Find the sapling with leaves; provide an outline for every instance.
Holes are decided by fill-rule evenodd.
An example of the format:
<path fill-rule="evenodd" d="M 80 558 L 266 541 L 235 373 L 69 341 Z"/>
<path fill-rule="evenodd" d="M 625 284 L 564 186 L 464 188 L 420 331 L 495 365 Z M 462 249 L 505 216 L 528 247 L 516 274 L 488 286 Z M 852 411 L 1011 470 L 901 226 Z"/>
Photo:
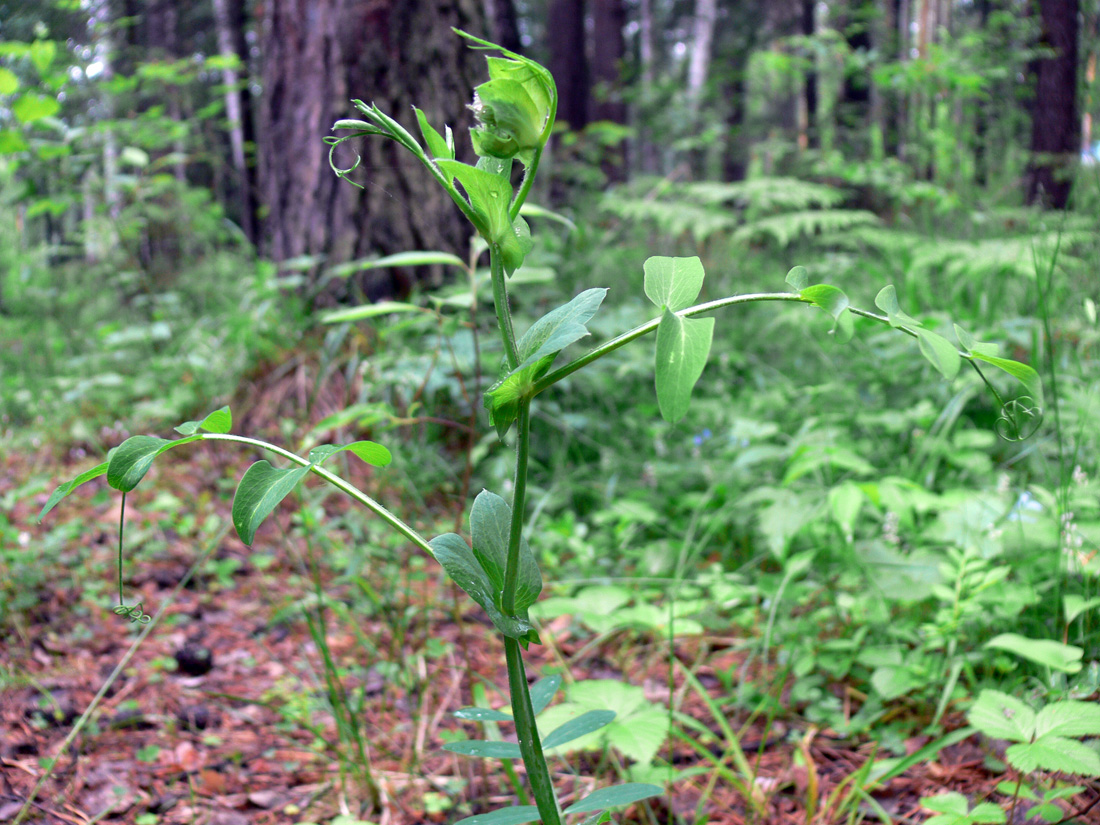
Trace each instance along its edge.
<path fill-rule="evenodd" d="M 232 504 L 233 523 L 243 542 L 251 544 L 262 521 L 310 473 L 337 487 L 442 566 L 448 574 L 486 613 L 503 640 L 511 712 L 479 708 L 460 709 L 459 719 L 515 725 L 515 743 L 491 739 L 449 743 L 449 751 L 477 757 L 522 760 L 534 803 L 503 808 L 468 819 L 478 825 L 511 825 L 540 820 L 546 825 L 561 825 L 564 816 L 582 815 L 585 823 L 608 821 L 607 810 L 663 793 L 656 784 L 630 783 L 598 790 L 562 808 L 551 778 L 543 748 L 557 747 L 605 727 L 615 716 L 611 710 L 592 709 L 550 731 L 539 732 L 534 718 L 551 700 L 561 680 L 552 675 L 529 687 L 524 651 L 541 641 L 528 613 L 542 589 L 537 535 L 525 536 L 532 402 L 568 376 L 648 333 L 656 333 L 655 382 L 661 416 L 670 423 L 684 418 L 711 349 L 716 310 L 757 302 L 801 303 L 825 311 L 833 320 L 833 335 L 840 341 L 853 336 L 855 315 L 889 325 L 918 340 L 920 351 L 947 380 L 954 379 L 962 362 L 997 367 L 1022 383 L 1029 397 L 1005 412 L 1005 436 L 1018 437 L 1038 420 L 1042 402 L 1039 378 L 1029 366 L 998 357 L 992 348 L 957 330 L 962 351 L 899 309 L 893 287 L 884 288 L 876 302 L 885 316 L 852 307 L 846 293 L 831 284 L 810 285 L 805 268 L 795 266 L 785 279 L 793 291 L 738 295 L 697 304 L 705 274 L 699 258 L 652 257 L 644 264 L 644 289 L 658 316 L 599 345 L 564 365 L 554 367 L 563 350 L 589 336 L 587 325 L 608 295 L 605 287 L 588 288 L 517 335 L 509 301 L 509 278 L 522 266 L 533 245 L 529 227 L 521 215 L 555 122 L 557 96 L 553 78 L 545 68 L 523 56 L 462 32 L 474 48 L 495 52 L 487 58 L 489 79 L 474 90 L 475 127 L 470 131 L 476 164 L 458 161 L 458 146 L 450 127 L 440 133 L 418 108 L 414 110 L 422 141 L 378 107 L 355 101 L 362 118 L 338 120 L 333 128 L 346 134 L 326 139 L 332 149 L 352 139 L 379 136 L 398 142 L 442 186 L 488 247 L 496 326 L 503 355 L 500 377 L 483 395 L 489 421 L 502 440 L 514 429 L 514 481 L 510 500 L 486 490 L 474 499 L 469 517 L 470 541 L 454 532 L 428 540 L 397 515 L 323 465 L 334 455 L 345 451 L 374 466 L 384 468 L 392 458 L 387 447 L 368 441 L 316 447 L 305 458 L 274 444 L 230 433 L 232 420 L 227 407 L 179 427 L 177 440 L 137 435 L 116 448 L 105 462 L 57 488 L 42 510 L 43 516 L 76 487 L 106 473 L 109 485 L 125 493 L 135 488 L 157 457 L 171 448 L 198 441 L 232 442 L 267 451 L 292 465 L 281 469 L 261 459 L 242 476 Z M 522 181 L 514 188 L 510 172 L 517 161 L 522 165 Z M 332 165 L 341 177 L 353 170 Z"/>

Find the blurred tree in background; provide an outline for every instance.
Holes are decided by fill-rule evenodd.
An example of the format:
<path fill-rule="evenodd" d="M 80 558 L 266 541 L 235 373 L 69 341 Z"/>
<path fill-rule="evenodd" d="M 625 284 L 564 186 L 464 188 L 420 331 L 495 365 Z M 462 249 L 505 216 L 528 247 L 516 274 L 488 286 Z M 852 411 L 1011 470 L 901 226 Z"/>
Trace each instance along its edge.
<path fill-rule="evenodd" d="M 334 266 L 408 248 L 462 248 L 466 240 L 460 220 L 423 175 L 407 174 L 392 146 L 368 141 L 355 178 L 365 188 L 346 187 L 330 173 L 322 139 L 335 119 L 353 114 L 352 97 L 406 114 L 415 100 L 434 124 L 450 123 L 461 142 L 471 115 L 452 102 L 479 79 L 479 57 L 449 32 L 452 26 L 497 39 L 544 61 L 556 72 L 561 98 L 554 184 L 595 189 L 641 175 L 729 181 L 768 173 L 854 183 L 883 170 L 897 170 L 971 200 L 980 196 L 1065 207 L 1073 168 L 1092 140 L 1098 9 L 1097 0 L 783 0 L 766 4 L 733 0 L 448 0 L 432 3 L 389 0 L 215 0 L 189 4 L 150 0 L 0 2 L 0 150 L 6 202 L 16 207 L 25 244 L 47 243 L 52 257 L 119 261 L 151 283 L 169 278 L 180 261 L 230 231 L 287 271 L 300 271 L 326 300 L 343 299 L 350 286 L 373 297 L 403 292 L 412 277 L 436 277 L 426 271 L 320 283 Z M 355 155 L 339 153 L 336 162 L 351 166 Z"/>

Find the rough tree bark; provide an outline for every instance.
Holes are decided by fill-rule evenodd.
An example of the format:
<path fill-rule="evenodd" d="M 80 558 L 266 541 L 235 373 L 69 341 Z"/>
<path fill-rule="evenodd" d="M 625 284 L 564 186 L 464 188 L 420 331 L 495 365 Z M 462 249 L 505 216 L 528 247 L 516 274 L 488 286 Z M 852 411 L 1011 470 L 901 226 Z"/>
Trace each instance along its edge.
<path fill-rule="evenodd" d="M 258 137 L 260 184 L 266 216 L 261 250 L 277 262 L 301 256 L 321 256 L 330 264 L 365 256 L 414 249 L 464 249 L 470 234 L 456 208 L 432 178 L 394 145 L 382 139 L 364 140 L 356 146 L 363 159 L 353 178 L 365 187 L 361 190 L 337 178 L 328 166 L 328 148 L 322 142 L 336 119 L 356 116 L 350 98 L 373 102 L 418 134 L 410 106 L 418 105 L 439 130 L 445 122 L 453 127 L 460 152 L 469 156 L 468 129 L 472 117 L 466 107 L 473 86 L 486 79 L 483 54 L 452 33 L 451 26 L 484 36 L 483 4 L 478 0 L 261 0 L 257 10 L 263 66 Z M 359 285 L 372 299 L 404 290 L 406 277 L 383 273 Z M 350 168 L 356 157 L 351 149 L 337 152 L 337 165 Z M 341 299 L 343 282 L 332 282 L 326 297 Z"/>
<path fill-rule="evenodd" d="M 1053 56 L 1035 61 L 1032 69 L 1035 80 L 1035 93 L 1031 147 L 1033 157 L 1027 176 L 1027 198 L 1029 203 L 1041 203 L 1059 209 L 1066 208 L 1072 183 L 1071 174 L 1079 148 L 1080 122 L 1077 105 L 1078 33 L 1079 0 L 1038 0 L 1042 31 L 1040 42 L 1054 51 Z"/>
<path fill-rule="evenodd" d="M 523 47 L 519 31 L 516 9 L 513 0 L 485 0 L 486 14 L 491 31 L 493 41 L 507 49 L 519 53 Z"/>

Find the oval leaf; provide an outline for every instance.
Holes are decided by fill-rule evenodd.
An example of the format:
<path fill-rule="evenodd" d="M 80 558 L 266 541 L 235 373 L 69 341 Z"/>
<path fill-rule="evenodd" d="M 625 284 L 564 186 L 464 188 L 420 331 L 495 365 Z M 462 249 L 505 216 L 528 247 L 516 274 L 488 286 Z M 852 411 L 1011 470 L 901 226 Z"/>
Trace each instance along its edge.
<path fill-rule="evenodd" d="M 264 459 L 251 465 L 241 479 L 235 494 L 232 507 L 232 518 L 238 535 L 246 545 L 251 545 L 258 527 L 272 511 L 297 485 L 309 471 L 309 466 L 284 469 L 277 469 Z"/>
<path fill-rule="evenodd" d="M 621 785 L 600 789 L 596 791 L 565 809 L 566 814 L 580 813 L 621 806 L 663 794 L 663 788 L 652 784 L 644 783 L 626 783 Z"/>
<path fill-rule="evenodd" d="M 799 265 L 790 269 L 784 281 L 796 291 L 801 292 L 809 286 L 808 272 L 804 266 Z"/>
<path fill-rule="evenodd" d="M 678 316 L 666 308 L 658 326 L 656 346 L 656 390 L 661 416 L 672 424 L 684 417 L 689 407 L 692 390 L 702 373 L 708 357 L 712 341 L 714 318 L 697 319 Z"/>
<path fill-rule="evenodd" d="M 655 256 L 646 260 L 644 264 L 644 290 L 647 297 L 659 308 L 666 308 L 674 312 L 690 307 L 699 295 L 705 275 L 701 260 L 697 257 L 682 258 Z"/>
<path fill-rule="evenodd" d="M 123 492 L 128 492 L 136 487 L 148 471 L 156 457 L 172 447 L 198 440 L 199 436 L 190 436 L 174 440 L 169 440 L 152 436 L 132 436 L 112 452 L 108 464 L 107 475 L 110 486 Z"/>
<path fill-rule="evenodd" d="M 961 357 L 957 349 L 946 339 L 935 333 L 922 329 L 916 329 L 920 350 L 927 360 L 948 380 L 952 380 L 957 376 L 961 363 Z"/>
<path fill-rule="evenodd" d="M 985 643 L 985 647 L 999 649 L 1067 674 L 1078 673 L 1082 667 L 1081 660 L 1085 651 L 1081 648 L 1052 640 L 1041 640 L 1031 639 L 1015 633 L 1003 633 Z"/>
<path fill-rule="evenodd" d="M 105 474 L 108 470 L 108 462 L 104 462 L 99 465 L 58 486 L 52 493 L 37 517 L 38 522 L 65 497 L 78 487 L 88 481 Z"/>
<path fill-rule="evenodd" d="M 592 288 L 579 294 L 566 304 L 556 308 L 537 320 L 517 342 L 517 347 L 520 363 L 513 372 L 519 372 L 549 356 L 555 355 L 566 347 L 589 334 L 586 325 L 599 308 L 607 293 L 607 288 Z M 543 372 L 548 369 L 553 359 L 544 362 Z M 533 377 L 537 379 L 540 375 L 536 373 Z"/>

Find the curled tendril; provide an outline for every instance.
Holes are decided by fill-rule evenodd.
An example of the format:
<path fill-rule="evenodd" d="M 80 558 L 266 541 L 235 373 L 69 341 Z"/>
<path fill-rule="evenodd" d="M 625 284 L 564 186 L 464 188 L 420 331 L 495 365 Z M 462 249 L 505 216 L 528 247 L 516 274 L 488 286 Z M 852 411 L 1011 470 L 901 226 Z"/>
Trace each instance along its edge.
<path fill-rule="evenodd" d="M 152 617 L 144 613 L 143 608 L 143 602 L 139 602 L 138 604 L 130 606 L 121 603 L 112 610 L 115 614 L 128 617 L 131 623 L 138 622 L 144 625 L 151 622 Z"/>
<path fill-rule="evenodd" d="M 1023 441 L 1032 436 L 1039 428 L 1043 419 L 1043 412 L 1041 408 L 1035 405 L 1034 399 L 1029 396 L 1021 396 L 1003 404 L 1000 415 L 995 423 L 995 430 L 1002 439 L 1009 442 L 1016 442 Z"/>

